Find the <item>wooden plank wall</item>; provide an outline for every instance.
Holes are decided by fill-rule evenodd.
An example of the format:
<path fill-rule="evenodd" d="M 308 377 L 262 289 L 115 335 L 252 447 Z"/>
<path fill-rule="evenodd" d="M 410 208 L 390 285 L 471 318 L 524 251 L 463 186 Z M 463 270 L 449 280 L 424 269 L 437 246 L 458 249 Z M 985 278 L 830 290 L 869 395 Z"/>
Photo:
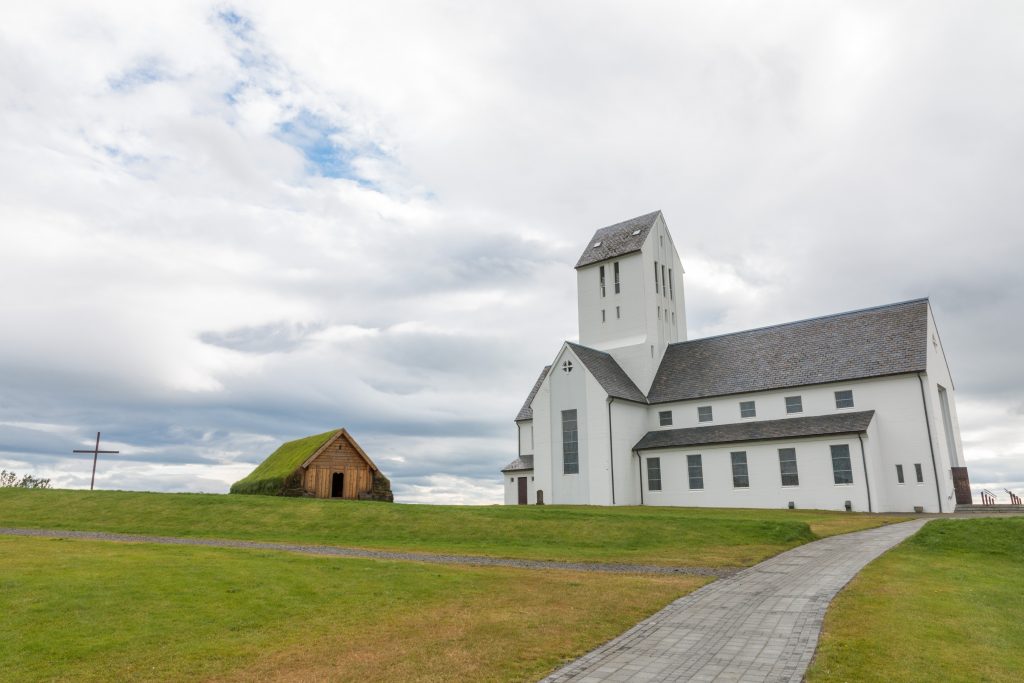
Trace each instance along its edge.
<path fill-rule="evenodd" d="M 361 493 L 370 491 L 372 484 L 372 471 L 369 466 L 345 438 L 341 437 L 314 460 L 306 470 L 303 486 L 307 492 L 319 498 L 331 498 L 332 474 L 338 472 L 344 472 L 344 491 L 343 498 L 354 499 Z"/>

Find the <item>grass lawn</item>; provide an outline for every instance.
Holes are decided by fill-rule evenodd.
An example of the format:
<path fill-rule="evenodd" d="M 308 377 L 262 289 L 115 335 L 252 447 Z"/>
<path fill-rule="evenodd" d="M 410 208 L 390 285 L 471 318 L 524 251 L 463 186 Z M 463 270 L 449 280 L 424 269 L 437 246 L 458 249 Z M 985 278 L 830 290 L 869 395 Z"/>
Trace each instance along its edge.
<path fill-rule="evenodd" d="M 806 678 L 809 682 L 832 681 L 1020 681 L 1024 676 L 1024 517 L 1000 519 L 942 520 L 929 522 L 919 533 L 869 565 L 841 592 L 828 611 L 819 650 Z"/>
<path fill-rule="evenodd" d="M 13 681 L 204 680 L 250 681 L 255 680 L 535 680 L 563 661 L 585 652 L 706 581 L 697 577 L 665 577 L 549 572 L 495 568 L 441 567 L 423 564 L 315 557 L 288 553 L 0 536 L 0 678 Z"/>
<path fill-rule="evenodd" d="M 411 550 L 535 559 L 717 566 L 748 566 L 775 554 L 820 537 L 900 521 L 907 517 L 804 510 L 755 510 L 635 507 L 617 508 L 578 506 L 437 506 L 234 495 L 141 493 L 109 491 L 31 490 L 0 488 L 0 527 L 17 527 L 109 531 L 161 535 L 294 542 L 395 550 Z"/>

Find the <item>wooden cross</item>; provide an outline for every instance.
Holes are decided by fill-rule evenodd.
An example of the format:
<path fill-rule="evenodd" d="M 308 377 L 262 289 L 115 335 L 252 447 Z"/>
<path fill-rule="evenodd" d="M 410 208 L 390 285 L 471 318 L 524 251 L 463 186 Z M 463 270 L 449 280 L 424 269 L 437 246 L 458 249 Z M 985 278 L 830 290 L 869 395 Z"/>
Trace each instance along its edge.
<path fill-rule="evenodd" d="M 118 454 L 120 451 L 112 450 L 99 450 L 100 432 L 97 432 L 96 439 L 96 443 L 94 449 L 88 450 L 74 450 L 73 453 L 92 453 L 94 457 L 92 472 L 92 477 L 90 486 L 90 490 L 93 490 L 94 486 L 97 460 L 100 453 L 109 454 Z"/>

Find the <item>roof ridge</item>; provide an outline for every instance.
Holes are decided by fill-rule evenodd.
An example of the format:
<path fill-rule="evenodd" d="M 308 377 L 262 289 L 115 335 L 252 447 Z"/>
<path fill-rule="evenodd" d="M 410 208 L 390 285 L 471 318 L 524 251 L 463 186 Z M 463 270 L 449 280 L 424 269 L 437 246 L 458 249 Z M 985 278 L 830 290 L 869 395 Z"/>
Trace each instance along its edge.
<path fill-rule="evenodd" d="M 792 321 L 741 330 L 671 343 L 669 347 L 677 346 L 709 340 L 754 332 L 776 329 L 795 325 L 873 311 L 916 303 L 924 302 L 930 304 L 930 298 L 926 296 L 908 300 L 836 313 L 823 315 Z"/>

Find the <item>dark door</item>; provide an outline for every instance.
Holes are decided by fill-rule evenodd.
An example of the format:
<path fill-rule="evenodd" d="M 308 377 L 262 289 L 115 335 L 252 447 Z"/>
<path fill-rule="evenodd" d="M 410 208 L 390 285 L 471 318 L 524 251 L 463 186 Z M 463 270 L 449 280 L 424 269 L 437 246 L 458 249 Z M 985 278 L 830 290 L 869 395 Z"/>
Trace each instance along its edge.
<path fill-rule="evenodd" d="M 525 505 L 528 503 L 527 486 L 527 477 L 518 477 L 518 504 Z"/>
<path fill-rule="evenodd" d="M 973 503 L 967 468 L 965 467 L 951 467 L 952 473 L 956 504 L 971 504 Z"/>
<path fill-rule="evenodd" d="M 332 480 L 331 497 L 344 497 L 344 473 L 340 472 L 334 472 L 332 475 Z"/>

